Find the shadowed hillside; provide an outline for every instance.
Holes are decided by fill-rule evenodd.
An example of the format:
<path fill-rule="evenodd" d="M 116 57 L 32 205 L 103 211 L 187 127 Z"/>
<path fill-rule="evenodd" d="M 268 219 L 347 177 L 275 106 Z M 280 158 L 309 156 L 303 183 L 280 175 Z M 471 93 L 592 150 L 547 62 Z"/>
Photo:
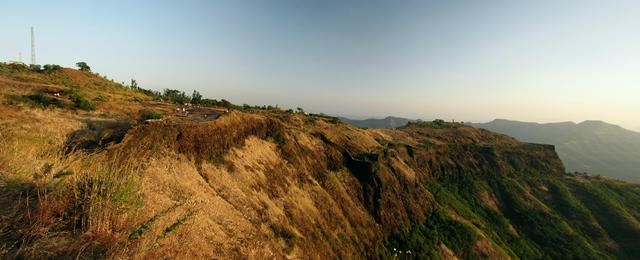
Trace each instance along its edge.
<path fill-rule="evenodd" d="M 526 142 L 554 144 L 557 149 L 559 155 L 569 171 L 587 172 L 640 183 L 640 133 L 627 130 L 618 126 L 599 121 L 587 121 L 577 124 L 570 122 L 542 124 L 521 122 L 505 120 L 495 120 L 485 124 L 473 124 L 474 126 L 509 135 Z"/>
<path fill-rule="evenodd" d="M 510 137 L 460 124 L 440 121 L 411 123 L 398 129 L 359 129 L 334 118 L 280 110 L 233 107 L 185 106 L 141 90 L 117 84 L 91 73 L 65 69 L 49 72 L 36 72 L 1 64 L 0 75 L 0 258 L 80 259 L 121 258 L 147 259 L 168 258 L 239 258 L 262 259 L 391 258 L 398 256 L 408 259 L 440 258 L 453 259 L 613 258 L 632 259 L 640 257 L 640 186 L 609 179 L 576 174 L 567 174 L 552 145 L 524 144 Z"/>

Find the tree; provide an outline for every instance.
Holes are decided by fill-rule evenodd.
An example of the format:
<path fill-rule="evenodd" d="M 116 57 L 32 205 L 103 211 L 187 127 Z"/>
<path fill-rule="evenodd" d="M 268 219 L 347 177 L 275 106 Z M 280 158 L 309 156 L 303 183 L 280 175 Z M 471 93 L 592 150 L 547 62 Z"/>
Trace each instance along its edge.
<path fill-rule="evenodd" d="M 196 90 L 194 90 L 191 99 L 191 103 L 196 104 L 200 104 L 203 96 Z"/>
<path fill-rule="evenodd" d="M 81 71 L 83 71 L 90 72 L 91 70 L 90 66 L 85 62 L 77 62 L 76 65 L 79 69 Z"/>
<path fill-rule="evenodd" d="M 297 107 L 297 111 L 300 113 L 304 113 L 304 109 L 300 107 Z"/>
<path fill-rule="evenodd" d="M 171 89 L 165 89 L 163 95 L 162 94 L 163 99 L 170 101 L 171 103 L 178 104 L 184 104 L 190 102 L 190 98 L 182 91 Z"/>
<path fill-rule="evenodd" d="M 129 87 L 134 90 L 138 90 L 139 88 L 139 87 L 136 80 L 135 79 L 131 79 L 131 83 Z"/>
<path fill-rule="evenodd" d="M 44 71 L 46 72 L 50 72 L 60 70 L 63 68 L 59 65 L 53 64 L 47 64 L 43 66 Z"/>

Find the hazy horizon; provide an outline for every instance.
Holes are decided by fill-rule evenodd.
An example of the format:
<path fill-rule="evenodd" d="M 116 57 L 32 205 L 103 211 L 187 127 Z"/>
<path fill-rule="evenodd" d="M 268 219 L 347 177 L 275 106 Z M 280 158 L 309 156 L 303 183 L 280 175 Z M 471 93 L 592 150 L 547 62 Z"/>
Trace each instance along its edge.
<path fill-rule="evenodd" d="M 639 103 L 640 69 L 640 15 L 640 2 L 560 1 L 513 2 L 507 1 L 463 2 L 402 1 L 328 1 L 320 2 L 286 1 L 186 1 L 178 3 L 166 1 L 52 2 L 21 1 L 3 4 L 4 15 L 0 20 L 4 38 L 0 43 L 0 61 L 17 60 L 20 51 L 25 62 L 29 60 L 29 26 L 35 26 L 37 59 L 40 64 L 52 63 L 70 67 L 77 61 L 85 61 L 97 72 L 119 82 L 135 79 L 145 88 L 196 90 L 211 98 L 224 98 L 236 103 L 277 104 L 283 107 L 301 107 L 313 112 L 360 117 L 384 117 L 388 115 L 410 118 L 440 118 L 462 121 L 487 122 L 497 118 L 534 122 L 601 120 L 640 132 Z"/>
<path fill-rule="evenodd" d="M 502 120 L 515 121 L 525 123 L 549 124 L 562 123 L 570 123 L 579 124 L 586 121 L 602 121 L 606 123 L 612 124 L 611 122 L 607 122 L 602 120 L 594 119 L 585 120 L 579 121 L 571 121 L 569 120 L 559 121 L 539 122 L 522 120 L 511 118 L 495 118 L 490 120 L 484 121 L 463 121 L 466 123 L 489 123 L 495 120 Z M 334 115 L 337 116 L 342 117 L 353 120 L 381 119 L 386 119 L 384 118 L 390 117 L 405 118 L 398 116 L 391 115 L 381 116 L 368 116 L 346 115 Z M 439 118 L 429 117 L 425 117 L 421 118 L 406 118 L 410 120 L 434 120 Z M 640 129 L 629 128 L 624 126 L 620 126 L 628 130 L 631 130 L 640 133 Z"/>

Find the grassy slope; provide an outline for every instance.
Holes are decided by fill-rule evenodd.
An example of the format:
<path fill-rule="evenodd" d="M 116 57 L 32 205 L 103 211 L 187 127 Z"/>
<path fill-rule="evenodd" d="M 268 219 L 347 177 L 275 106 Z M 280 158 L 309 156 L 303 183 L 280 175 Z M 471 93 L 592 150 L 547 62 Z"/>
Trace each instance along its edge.
<path fill-rule="evenodd" d="M 50 73 L 37 73 L 0 66 L 0 136 L 0 258 L 95 258 L 112 257 L 157 258 L 167 256 L 177 258 L 275 258 L 286 257 L 329 258 L 393 257 L 393 249 L 412 252 L 411 257 L 514 258 L 637 258 L 640 254 L 634 246 L 639 243 L 640 187 L 608 179 L 566 175 L 552 147 L 522 144 L 508 137 L 456 124 L 425 123 L 394 130 L 352 128 L 331 118 L 262 110 L 245 112 L 233 111 L 214 121 L 191 122 L 172 119 L 173 105 L 152 101 L 148 97 L 92 74 L 67 69 Z M 144 108 L 168 114 L 166 123 L 139 124 L 136 119 Z M 68 88 L 96 106 L 90 112 L 74 106 Z M 43 107 L 42 100 L 28 98 L 38 94 L 63 104 Z M 62 97 L 51 96 L 50 91 L 63 91 Z"/>
<path fill-rule="evenodd" d="M 492 243 L 499 246 L 509 257 L 516 258 L 588 259 L 599 258 L 634 259 L 640 255 L 636 245 L 640 232 L 637 208 L 631 207 L 640 198 L 637 187 L 629 187 L 611 180 L 586 180 L 581 177 L 547 178 L 538 176 L 525 178 L 492 178 L 487 182 L 486 178 L 462 177 L 452 181 L 444 181 L 431 185 L 439 205 L 446 205 L 447 210 L 437 211 L 423 223 L 416 225 L 406 233 L 391 239 L 390 244 L 395 247 L 413 250 L 416 254 L 433 255 L 437 253 L 437 245 L 441 242 L 465 258 L 484 258 L 492 255 L 474 249 L 474 242 L 481 236 L 488 238 Z M 488 192 L 495 196 L 499 202 L 499 208 L 494 208 L 482 200 L 482 194 Z M 444 218 L 448 214 L 459 214 L 470 223 L 466 223 Z M 529 198 L 522 195 L 533 191 L 533 196 Z"/>

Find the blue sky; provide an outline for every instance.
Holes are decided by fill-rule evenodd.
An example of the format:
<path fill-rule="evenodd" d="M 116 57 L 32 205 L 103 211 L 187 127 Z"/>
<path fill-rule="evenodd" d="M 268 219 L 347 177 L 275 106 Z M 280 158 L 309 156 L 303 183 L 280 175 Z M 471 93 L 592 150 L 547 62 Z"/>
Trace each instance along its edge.
<path fill-rule="evenodd" d="M 598 119 L 640 130 L 640 13 L 639 1 L 310 1 L 304 0 L 230 1 L 11 1 L 3 4 L 0 19 L 0 60 L 16 60 L 20 51 L 25 61 L 29 58 L 29 26 L 35 26 L 38 63 L 53 63 L 71 67 L 76 61 L 86 61 L 95 71 L 120 81 L 138 80 L 143 87 L 157 89 L 172 88 L 190 91 L 195 89 L 212 98 L 226 98 L 236 103 L 275 104 L 285 107 L 303 107 L 310 111 L 357 117 L 396 115 L 413 118 L 440 118 L 470 121 L 485 121 L 502 118 L 541 122 Z"/>

